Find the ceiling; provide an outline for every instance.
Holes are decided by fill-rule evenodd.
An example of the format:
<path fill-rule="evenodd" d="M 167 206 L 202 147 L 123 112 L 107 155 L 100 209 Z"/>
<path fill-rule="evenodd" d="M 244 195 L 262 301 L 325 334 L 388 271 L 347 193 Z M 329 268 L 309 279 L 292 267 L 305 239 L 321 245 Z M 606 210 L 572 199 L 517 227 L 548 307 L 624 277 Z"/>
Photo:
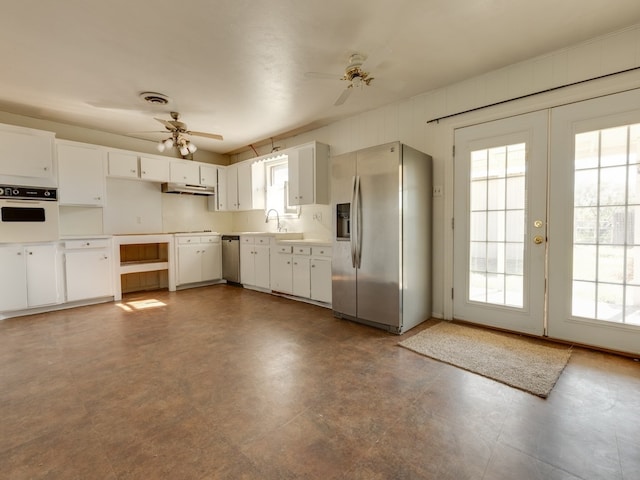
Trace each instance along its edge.
<path fill-rule="evenodd" d="M 120 134 L 164 129 L 153 117 L 170 119 L 168 111 L 178 111 L 190 130 L 222 134 L 224 141 L 193 138 L 199 148 L 218 153 L 232 153 L 257 142 L 325 124 L 573 44 L 640 22 L 639 0 L 195 0 L 112 0 L 97 2 L 82 0 L 21 0 L 4 3 L 0 20 L 0 110 Z M 366 55 L 365 68 L 375 78 L 367 88 L 355 89 L 343 106 L 333 106 L 347 84 L 340 80 L 351 54 L 357 52 Z M 152 106 L 138 98 L 140 91 L 160 92 L 172 99 L 167 106 Z M 134 134 L 138 139 L 161 140 L 163 134 Z M 334 74 L 329 80 L 310 77 L 307 72 Z"/>

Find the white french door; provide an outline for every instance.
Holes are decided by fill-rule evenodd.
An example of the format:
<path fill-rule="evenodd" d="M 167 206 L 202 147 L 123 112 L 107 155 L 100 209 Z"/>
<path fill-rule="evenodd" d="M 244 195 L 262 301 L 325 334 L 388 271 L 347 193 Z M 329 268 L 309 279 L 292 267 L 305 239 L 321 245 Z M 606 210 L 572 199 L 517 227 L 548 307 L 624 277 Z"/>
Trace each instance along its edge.
<path fill-rule="evenodd" d="M 505 329 L 632 353 L 640 353 L 640 89 L 457 130 L 455 136 L 456 153 L 455 166 L 454 294 L 453 311 L 455 318 Z"/>
<path fill-rule="evenodd" d="M 640 89 L 552 109 L 552 131 L 550 149 L 550 212 L 548 333 L 550 337 L 632 353 L 640 353 Z"/>
<path fill-rule="evenodd" d="M 456 130 L 455 136 L 454 273 L 454 289 L 453 310 L 455 318 L 534 335 L 542 335 L 545 300 L 545 272 L 547 141 L 548 112 L 537 112 Z"/>

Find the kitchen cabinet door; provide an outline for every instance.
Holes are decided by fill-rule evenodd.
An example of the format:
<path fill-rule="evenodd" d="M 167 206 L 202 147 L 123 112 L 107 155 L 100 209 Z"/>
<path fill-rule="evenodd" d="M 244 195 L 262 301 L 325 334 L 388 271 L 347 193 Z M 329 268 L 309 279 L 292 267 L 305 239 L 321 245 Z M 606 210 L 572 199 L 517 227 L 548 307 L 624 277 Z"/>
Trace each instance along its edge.
<path fill-rule="evenodd" d="M 202 281 L 206 281 L 220 279 L 222 278 L 222 268 L 221 249 L 221 245 L 218 240 L 218 243 L 201 244 L 202 250 L 201 275 Z"/>
<path fill-rule="evenodd" d="M 130 178 L 137 179 L 138 177 L 138 156 L 133 153 L 110 151 L 107 152 L 108 168 L 108 175 L 112 177 Z"/>
<path fill-rule="evenodd" d="M 33 307 L 60 303 L 58 279 L 58 255 L 57 246 L 53 244 L 48 244 L 44 245 L 29 245 L 25 247 L 27 290 L 27 302 L 29 307 Z"/>
<path fill-rule="evenodd" d="M 228 181 L 226 167 L 216 167 L 217 181 L 217 188 L 215 197 L 216 207 L 217 211 L 224 211 L 228 209 L 227 191 L 227 183 Z"/>
<path fill-rule="evenodd" d="M 105 297 L 113 295 L 112 282 L 113 274 L 111 261 L 108 249 L 104 248 L 96 248 L 83 251 L 71 251 L 65 252 L 66 298 L 68 302 L 94 298 Z"/>
<path fill-rule="evenodd" d="M 254 285 L 262 288 L 269 289 L 270 287 L 270 246 L 256 245 L 254 246 L 255 256 L 255 281 Z"/>
<path fill-rule="evenodd" d="M 199 282 L 202 280 L 202 264 L 203 258 L 202 251 L 202 247 L 199 243 L 193 244 L 179 245 L 178 247 L 177 264 L 178 262 L 177 275 L 178 277 L 176 283 L 178 285 Z"/>
<path fill-rule="evenodd" d="M 198 185 L 200 182 L 200 173 L 199 164 L 195 162 L 183 160 L 171 160 L 170 165 L 170 181 L 183 184 Z"/>
<path fill-rule="evenodd" d="M 322 302 L 331 303 L 332 299 L 331 270 L 331 259 L 312 259 L 310 265 L 310 284 L 311 288 L 310 293 L 310 298 Z"/>
<path fill-rule="evenodd" d="M 250 210 L 253 208 L 252 201 L 252 170 L 250 162 L 244 162 L 237 164 L 237 210 Z"/>
<path fill-rule="evenodd" d="M 271 290 L 283 293 L 292 294 L 293 290 L 292 255 L 284 253 L 277 253 L 272 256 L 272 262 L 270 266 L 271 272 Z"/>
<path fill-rule="evenodd" d="M 157 157 L 153 158 L 141 156 L 140 159 L 140 177 L 142 180 L 158 182 L 168 182 L 170 178 L 170 162 L 169 158 Z"/>
<path fill-rule="evenodd" d="M 329 204 L 328 173 L 328 146 L 317 142 L 312 143 L 291 149 L 287 151 L 288 161 L 289 182 L 288 199 L 289 205 Z"/>
<path fill-rule="evenodd" d="M 105 206 L 105 198 L 104 152 L 96 147 L 63 143 L 57 145 L 59 188 L 59 205 L 87 206 Z"/>
<path fill-rule="evenodd" d="M 200 180 L 198 184 L 213 187 L 217 187 L 217 171 L 216 166 L 212 165 L 199 165 L 200 175 Z"/>
<path fill-rule="evenodd" d="M 297 296 L 308 298 L 310 297 L 310 265 L 309 258 L 301 255 L 293 255 L 293 294 Z"/>
<path fill-rule="evenodd" d="M 54 133 L 6 125 L 0 125 L 0 171 L 3 176 L 13 176 L 34 178 L 53 179 L 54 175 L 53 162 Z M 55 181 L 49 183 L 49 186 L 55 185 Z"/>
<path fill-rule="evenodd" d="M 254 249 L 255 245 L 241 243 L 240 248 L 240 280 L 242 284 L 255 285 L 255 253 Z"/>
<path fill-rule="evenodd" d="M 238 200 L 238 164 L 234 164 L 227 167 L 226 174 L 227 180 L 226 184 L 227 188 L 227 206 L 226 210 L 234 211 L 239 209 Z"/>
<path fill-rule="evenodd" d="M 27 291 L 26 262 L 22 245 L 12 245 L 10 246 L 0 246 L 0 265 L 2 265 L 2 275 L 0 275 L 0 311 L 6 311 L 23 309 L 27 308 Z"/>

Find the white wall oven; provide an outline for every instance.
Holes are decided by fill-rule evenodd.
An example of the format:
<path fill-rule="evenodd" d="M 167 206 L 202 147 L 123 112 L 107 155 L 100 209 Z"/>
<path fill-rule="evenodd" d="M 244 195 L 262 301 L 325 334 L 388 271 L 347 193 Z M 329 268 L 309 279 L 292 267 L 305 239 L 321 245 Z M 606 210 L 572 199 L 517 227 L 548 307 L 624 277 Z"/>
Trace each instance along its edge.
<path fill-rule="evenodd" d="M 9 185 L 0 185 L 0 243 L 13 243 L 51 241 L 57 240 L 59 235 L 59 213 L 57 199 L 57 189 L 49 188 Z"/>

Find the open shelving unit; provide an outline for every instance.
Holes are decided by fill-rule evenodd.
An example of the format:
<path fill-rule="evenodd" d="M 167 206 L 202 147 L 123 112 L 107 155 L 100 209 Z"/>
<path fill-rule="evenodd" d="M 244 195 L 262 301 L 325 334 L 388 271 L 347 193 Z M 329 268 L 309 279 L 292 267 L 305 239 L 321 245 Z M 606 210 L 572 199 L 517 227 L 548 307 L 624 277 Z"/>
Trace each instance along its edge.
<path fill-rule="evenodd" d="M 143 234 L 141 235 L 118 235 L 114 236 L 115 279 L 115 289 L 114 300 L 118 301 L 122 299 L 123 291 L 147 290 L 150 285 L 138 282 L 140 288 L 133 290 L 122 286 L 127 275 L 154 272 L 161 272 L 153 284 L 153 288 L 162 288 L 167 287 L 169 291 L 176 291 L 174 269 L 175 263 L 173 243 L 174 239 L 172 234 Z"/>

